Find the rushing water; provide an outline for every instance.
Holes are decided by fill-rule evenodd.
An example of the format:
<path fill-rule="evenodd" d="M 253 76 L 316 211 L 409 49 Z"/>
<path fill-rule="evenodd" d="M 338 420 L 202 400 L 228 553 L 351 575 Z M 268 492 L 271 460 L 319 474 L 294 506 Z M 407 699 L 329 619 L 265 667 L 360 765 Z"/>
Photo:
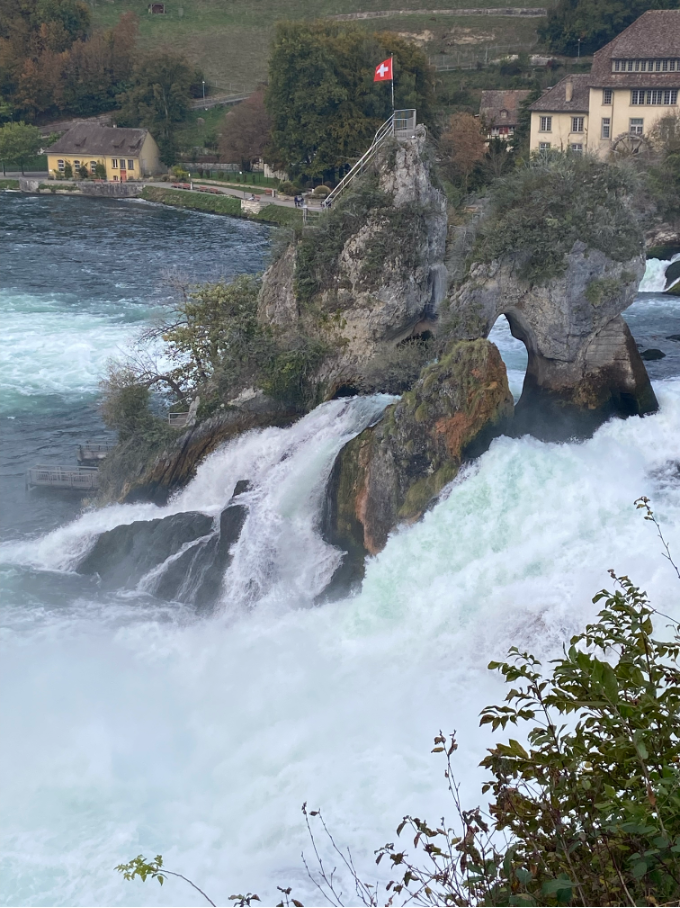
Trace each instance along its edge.
<path fill-rule="evenodd" d="M 464 471 L 422 521 L 393 535 L 383 553 L 369 562 L 362 591 L 346 601 L 312 605 L 338 560 L 317 533 L 324 480 L 342 443 L 379 415 L 387 397 L 327 403 L 290 428 L 249 433 L 208 457 L 187 489 L 162 508 L 140 503 L 79 514 L 72 500 L 25 492 L 21 473 L 32 461 L 66 458 L 84 434 L 100 431 L 94 404 L 99 369 L 166 295 L 160 276 L 170 267 L 201 277 L 261 268 L 269 231 L 249 224 L 126 203 L 14 197 L 4 206 L 3 309 L 14 332 L 2 366 L 4 523 L 1 718 L 2 901 L 11 905 L 201 904 L 200 896 L 181 882 L 126 884 L 111 868 L 137 854 L 164 854 L 167 866 L 193 877 L 222 905 L 232 892 L 255 891 L 271 905 L 278 885 L 293 885 L 305 904 L 317 903 L 298 858 L 306 843 L 300 804 L 322 805 L 339 841 L 350 844 L 361 871 L 375 879 L 372 850 L 394 837 L 394 827 L 406 811 L 437 820 L 447 808 L 441 762 L 429 750 L 436 731 L 457 729 L 461 747 L 456 765 L 470 804 L 479 798 L 477 763 L 490 739 L 476 726 L 479 709 L 503 694 L 485 665 L 515 643 L 548 658 L 596 611 L 589 599 L 608 581 L 607 567 L 630 574 L 667 611 L 678 608 L 678 586 L 653 531 L 631 504 L 637 495 L 650 495 L 675 552 L 680 554 L 680 344 L 668 338 L 680 332 L 680 299 L 644 293 L 626 315 L 638 342 L 667 351 L 666 358 L 648 363 L 662 407 L 652 418 L 611 421 L 586 442 L 565 445 L 499 437 L 484 456 Z M 156 599 L 145 589 L 107 592 L 70 570 L 103 529 L 190 509 L 217 516 L 244 477 L 252 481 L 247 518 L 216 614 L 198 619 L 188 607 Z M 500 320 L 494 331 L 517 395 L 527 356 Z M 96 267 L 91 275 L 90 247 L 96 247 Z"/>

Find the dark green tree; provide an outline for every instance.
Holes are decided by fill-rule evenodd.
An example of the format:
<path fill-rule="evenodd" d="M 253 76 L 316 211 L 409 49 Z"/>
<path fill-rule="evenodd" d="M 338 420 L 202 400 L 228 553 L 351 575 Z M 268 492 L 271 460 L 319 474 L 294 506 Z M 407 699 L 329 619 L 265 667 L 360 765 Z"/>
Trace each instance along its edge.
<path fill-rule="evenodd" d="M 196 70 L 183 57 L 161 51 L 145 57 L 135 65 L 130 88 L 119 96 L 121 111 L 118 121 L 119 125 L 148 128 L 158 143 L 163 162 L 168 165 L 173 163 L 176 155 L 175 137 L 174 132 L 176 125 L 185 119 L 189 110 L 189 99 L 197 78 Z"/>
<path fill-rule="evenodd" d="M 272 122 L 271 140 L 267 156 L 271 162 L 285 167 L 295 173 L 315 177 L 328 175 L 352 162 L 367 149 L 377 128 L 392 112 L 389 82 L 374 83 L 374 69 L 380 61 L 393 54 L 395 62 L 395 104 L 397 108 L 416 108 L 420 122 L 432 122 L 433 88 L 427 61 L 421 50 L 393 34 L 370 35 L 357 27 L 320 21 L 315 23 L 283 22 L 278 25 L 271 55 L 266 103 Z"/>
<path fill-rule="evenodd" d="M 644 11 L 659 9 L 678 9 L 677 0 L 558 0 L 557 4 L 549 11 L 546 23 L 539 27 L 539 36 L 546 44 L 549 49 L 557 53 L 576 56 L 580 41 L 580 51 L 584 54 L 590 54 L 600 49 L 636 20 Z"/>
<path fill-rule="evenodd" d="M 0 159 L 4 165 L 13 165 L 19 167 L 23 173 L 27 163 L 39 152 L 42 142 L 41 134 L 38 128 L 22 123 L 8 123 L 0 129 Z"/>

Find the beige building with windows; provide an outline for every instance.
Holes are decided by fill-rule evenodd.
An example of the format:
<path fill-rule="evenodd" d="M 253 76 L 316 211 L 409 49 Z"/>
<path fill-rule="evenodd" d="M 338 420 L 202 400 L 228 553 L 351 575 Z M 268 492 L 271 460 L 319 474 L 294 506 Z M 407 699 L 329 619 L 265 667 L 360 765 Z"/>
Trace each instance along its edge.
<path fill-rule="evenodd" d="M 616 38 L 594 55 L 590 74 L 568 76 L 543 94 L 531 107 L 531 130 L 530 147 L 532 151 L 545 151 L 551 149 L 581 153 L 586 151 L 604 158 L 614 149 L 636 152 L 644 145 L 645 137 L 660 118 L 670 113 L 679 114 L 680 70 L 680 10 L 647 11 Z"/>
<path fill-rule="evenodd" d="M 71 171 L 73 179 L 78 179 L 81 168 L 85 169 L 87 176 L 100 178 L 113 182 L 123 182 L 140 179 L 160 172 L 164 169 L 160 162 L 158 146 L 148 130 L 142 129 L 107 127 L 96 124 L 83 122 L 73 126 L 55 143 L 47 149 L 48 167 L 51 179 L 57 179 Z"/>

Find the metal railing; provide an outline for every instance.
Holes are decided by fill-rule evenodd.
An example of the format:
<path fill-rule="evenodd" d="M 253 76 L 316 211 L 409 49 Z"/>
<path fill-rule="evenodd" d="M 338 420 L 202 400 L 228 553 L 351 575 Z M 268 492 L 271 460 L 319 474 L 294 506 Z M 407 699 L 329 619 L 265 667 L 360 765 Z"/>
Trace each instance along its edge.
<path fill-rule="evenodd" d="M 104 459 L 114 446 L 107 442 L 97 442 L 87 441 L 83 444 L 78 445 L 77 452 L 77 459 L 79 463 L 86 461 L 96 461 Z"/>
<path fill-rule="evenodd" d="M 330 207 L 347 188 L 357 176 L 364 172 L 386 140 L 392 137 L 403 138 L 410 138 L 416 125 L 416 110 L 400 110 L 394 112 L 386 122 L 377 131 L 371 145 L 367 151 L 355 164 L 326 198 L 324 207 Z"/>
<path fill-rule="evenodd" d="M 85 491 L 97 489 L 99 484 L 97 467 L 81 467 L 39 465 L 27 471 L 26 478 L 27 486 L 32 487 L 39 486 L 43 487 L 64 488 Z"/>

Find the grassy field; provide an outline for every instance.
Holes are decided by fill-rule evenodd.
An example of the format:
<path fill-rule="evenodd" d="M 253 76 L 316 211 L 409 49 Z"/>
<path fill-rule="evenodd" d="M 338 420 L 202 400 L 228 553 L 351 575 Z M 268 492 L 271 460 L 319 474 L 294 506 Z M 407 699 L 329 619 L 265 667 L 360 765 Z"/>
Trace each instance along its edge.
<path fill-rule="evenodd" d="M 266 206 L 257 214 L 241 214 L 240 199 L 227 196 L 207 195 L 157 187 L 145 187 L 141 197 L 145 200 L 181 208 L 206 212 L 215 214 L 242 217 L 266 223 L 282 226 L 302 226 L 302 213 L 298 210 L 271 204 Z"/>
<path fill-rule="evenodd" d="M 124 11 L 132 10 L 139 16 L 141 46 L 147 48 L 169 48 L 183 53 L 202 67 L 215 93 L 251 87 L 266 76 L 269 47 L 276 22 L 281 19 L 313 18 L 366 11 L 401 10 L 443 7 L 449 9 L 507 7 L 543 7 L 551 5 L 552 0 L 446 0 L 446 4 L 429 4 L 419 0 L 269 0 L 165 0 L 166 15 L 152 15 L 147 12 L 150 0 L 89 0 L 96 26 L 111 26 Z M 425 16 L 416 14 L 372 20 L 360 20 L 357 24 L 370 31 L 392 30 L 414 36 L 429 54 L 454 53 L 456 48 L 485 47 L 534 43 L 539 18 Z"/>

